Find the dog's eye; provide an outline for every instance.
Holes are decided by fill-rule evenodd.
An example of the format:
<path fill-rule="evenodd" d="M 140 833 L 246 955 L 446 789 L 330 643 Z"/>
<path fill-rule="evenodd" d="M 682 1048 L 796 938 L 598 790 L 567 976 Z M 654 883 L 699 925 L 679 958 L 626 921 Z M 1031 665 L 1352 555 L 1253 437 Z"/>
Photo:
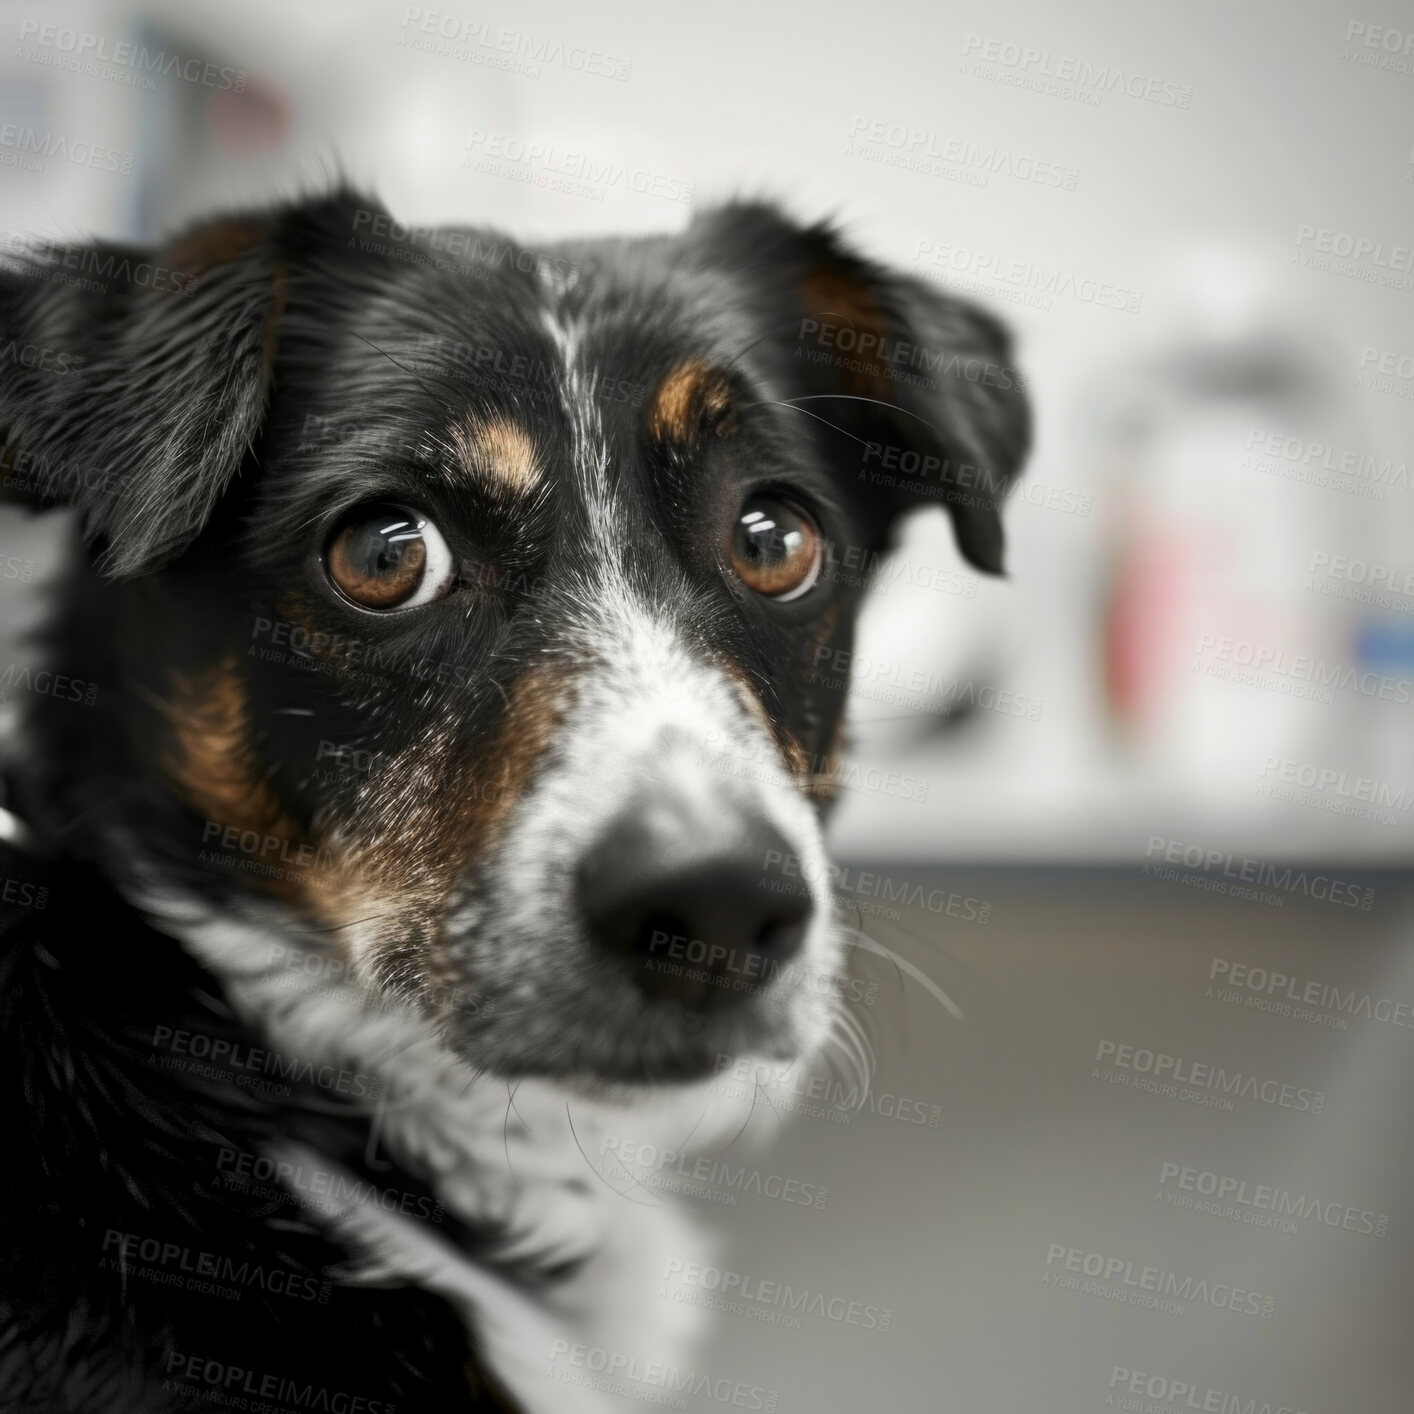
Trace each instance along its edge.
<path fill-rule="evenodd" d="M 358 508 L 342 521 L 329 542 L 323 559 L 329 579 L 339 592 L 359 606 L 380 611 L 409 608 L 443 598 L 456 579 L 453 556 L 438 528 L 421 513 L 394 506 L 377 505 Z"/>
<path fill-rule="evenodd" d="M 823 556 L 822 537 L 817 525 L 805 512 L 776 497 L 759 495 L 751 497 L 744 505 L 731 534 L 728 554 L 735 573 L 754 591 L 781 603 L 805 595 L 818 582 Z"/>

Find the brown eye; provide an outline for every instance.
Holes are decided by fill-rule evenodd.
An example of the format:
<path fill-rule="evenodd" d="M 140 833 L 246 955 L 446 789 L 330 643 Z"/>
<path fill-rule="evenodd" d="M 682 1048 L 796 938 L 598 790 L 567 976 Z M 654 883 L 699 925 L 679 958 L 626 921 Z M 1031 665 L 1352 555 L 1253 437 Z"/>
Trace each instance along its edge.
<path fill-rule="evenodd" d="M 752 496 L 744 505 L 731 534 L 729 553 L 732 567 L 746 585 L 762 595 L 782 602 L 800 598 L 818 581 L 823 556 L 820 530 L 808 515 L 782 500 L 768 496 Z"/>
<path fill-rule="evenodd" d="M 344 520 L 331 538 L 323 558 L 330 581 L 346 598 L 367 609 L 384 611 L 412 607 L 439 599 L 450 589 L 455 577 L 455 564 L 446 542 L 434 524 L 420 513 L 393 506 L 361 507 Z"/>

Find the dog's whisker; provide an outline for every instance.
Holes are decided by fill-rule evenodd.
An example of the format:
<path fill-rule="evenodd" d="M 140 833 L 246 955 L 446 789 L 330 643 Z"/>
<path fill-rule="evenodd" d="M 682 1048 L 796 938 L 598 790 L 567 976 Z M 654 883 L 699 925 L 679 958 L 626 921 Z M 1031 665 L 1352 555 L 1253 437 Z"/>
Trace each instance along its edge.
<path fill-rule="evenodd" d="M 841 1008 L 835 1015 L 835 1025 L 828 1034 L 827 1043 L 837 1050 L 842 1060 L 848 1062 L 850 1073 L 841 1078 L 852 1083 L 851 1089 L 858 1093 L 862 1086 L 867 1094 L 867 1070 L 862 1054 L 858 1049 L 847 1026 L 846 1015 Z"/>
<path fill-rule="evenodd" d="M 746 1131 L 754 1117 L 756 1102 L 759 1091 L 759 1085 L 754 1085 L 750 1108 L 747 1114 L 732 1139 L 722 1146 L 722 1153 L 730 1149 L 742 1136 Z"/>
<path fill-rule="evenodd" d="M 861 1086 L 866 1096 L 870 1091 L 877 1068 L 874 1052 L 857 1019 L 846 1009 L 842 1008 L 840 1012 L 841 1027 L 852 1039 L 853 1048 L 859 1059 Z"/>
<path fill-rule="evenodd" d="M 621 1190 L 616 1188 L 594 1164 L 579 1139 L 574 1123 L 569 1102 L 565 1102 L 565 1111 L 569 1129 L 575 1144 L 586 1165 L 607 1188 L 618 1197 L 644 1207 L 662 1207 L 662 1200 L 636 1178 L 620 1160 L 619 1166 L 631 1180 L 629 1188 Z M 630 1196 L 636 1189 L 648 1194 L 651 1201 L 642 1202 Z"/>
<path fill-rule="evenodd" d="M 777 1139 L 784 1131 L 784 1121 L 762 1086 L 759 1080 L 753 1081 L 756 1096 L 763 1101 L 764 1112 L 770 1114 L 776 1125 L 776 1133 Z"/>
<path fill-rule="evenodd" d="M 850 897 L 847 893 L 840 891 L 835 896 L 836 909 L 847 915 L 852 910 L 855 920 L 853 927 L 845 925 L 842 935 L 846 940 L 865 938 L 863 908 L 859 900 Z M 904 992 L 904 980 L 902 971 L 893 955 L 889 954 L 887 959 L 894 968 L 900 994 Z"/>
<path fill-rule="evenodd" d="M 502 1127 L 503 1150 L 507 1172 L 514 1175 L 514 1171 L 509 1152 L 509 1127 L 511 1114 L 514 1107 L 514 1090 L 508 1080 L 506 1087 L 507 1091 L 507 1101 Z"/>
<path fill-rule="evenodd" d="M 710 1110 L 711 1102 L 709 1098 L 704 1104 L 696 1120 L 684 1136 L 676 1142 L 675 1147 L 679 1149 L 685 1149 L 700 1127 Z"/>
<path fill-rule="evenodd" d="M 446 402 L 435 393 L 422 378 L 360 332 L 355 331 L 356 336 L 363 342 L 418 384 L 421 389 L 439 402 Z"/>
<path fill-rule="evenodd" d="M 794 403 L 777 399 L 761 399 L 745 405 L 748 406 L 776 406 L 789 409 L 811 418 L 855 441 L 862 446 L 868 447 L 870 443 L 864 438 L 859 437 L 826 418 Z"/>

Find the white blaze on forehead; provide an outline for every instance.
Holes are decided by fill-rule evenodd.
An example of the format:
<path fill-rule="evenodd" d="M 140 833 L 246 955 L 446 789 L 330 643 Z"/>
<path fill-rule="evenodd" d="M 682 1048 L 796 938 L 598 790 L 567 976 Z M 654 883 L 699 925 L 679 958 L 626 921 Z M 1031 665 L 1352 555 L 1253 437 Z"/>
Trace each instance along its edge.
<path fill-rule="evenodd" d="M 542 321 L 561 356 L 564 371 L 559 395 L 570 425 L 572 444 L 571 464 L 589 514 L 590 531 L 602 561 L 618 566 L 621 547 L 616 537 L 620 518 L 609 480 L 609 456 L 596 396 L 597 376 L 583 355 L 583 323 L 560 307 L 542 311 Z"/>
<path fill-rule="evenodd" d="M 817 816 L 786 770 L 762 713 L 738 680 L 692 651 L 668 614 L 645 603 L 623 573 L 623 521 L 609 477 L 609 455 L 596 398 L 594 373 L 584 356 L 583 324 L 565 311 L 561 299 L 541 316 L 565 365 L 560 394 L 573 439 L 572 465 L 587 509 L 594 565 L 572 594 L 578 611 L 564 626 L 565 642 L 582 653 L 571 707 L 539 782 L 514 814 L 498 865 L 502 877 L 517 881 L 516 896 L 502 904 L 512 925 L 532 933 L 551 925 L 571 937 L 581 932 L 572 886 L 578 864 L 616 814 L 638 795 L 667 788 L 725 812 L 756 815 L 770 822 L 786 841 L 815 907 L 802 959 L 805 969 L 818 977 L 837 975 L 842 949 L 831 919 L 827 857 Z M 814 1049 L 828 1030 L 832 1013 L 821 992 L 796 997 L 796 1027 L 803 1049 Z"/>

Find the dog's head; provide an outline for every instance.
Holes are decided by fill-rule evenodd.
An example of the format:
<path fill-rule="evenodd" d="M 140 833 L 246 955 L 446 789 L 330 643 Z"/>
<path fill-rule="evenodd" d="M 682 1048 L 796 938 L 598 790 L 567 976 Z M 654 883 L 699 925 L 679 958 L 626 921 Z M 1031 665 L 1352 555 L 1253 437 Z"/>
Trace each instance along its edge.
<path fill-rule="evenodd" d="M 482 230 L 406 231 L 370 203 L 342 194 L 201 226 L 155 253 L 106 246 L 46 248 L 0 276 L 2 337 L 37 353 L 8 370 L 0 415 L 10 493 L 76 507 L 91 560 L 68 611 L 70 649 L 108 696 L 70 735 L 70 809 L 121 824 L 126 845 L 223 904 L 253 893 L 282 906 L 362 987 L 411 1000 L 469 1060 L 494 1072 L 630 1081 L 700 1076 L 720 1052 L 794 1056 L 818 1042 L 843 982 L 821 836 L 846 689 L 836 667 L 849 647 L 866 567 L 911 505 L 945 506 L 963 557 L 989 573 L 1001 570 L 1000 500 L 1026 448 L 1028 419 L 1000 328 L 938 290 L 858 258 L 826 227 L 802 228 L 765 206 L 727 206 L 670 238 L 574 243 L 534 251 Z"/>

